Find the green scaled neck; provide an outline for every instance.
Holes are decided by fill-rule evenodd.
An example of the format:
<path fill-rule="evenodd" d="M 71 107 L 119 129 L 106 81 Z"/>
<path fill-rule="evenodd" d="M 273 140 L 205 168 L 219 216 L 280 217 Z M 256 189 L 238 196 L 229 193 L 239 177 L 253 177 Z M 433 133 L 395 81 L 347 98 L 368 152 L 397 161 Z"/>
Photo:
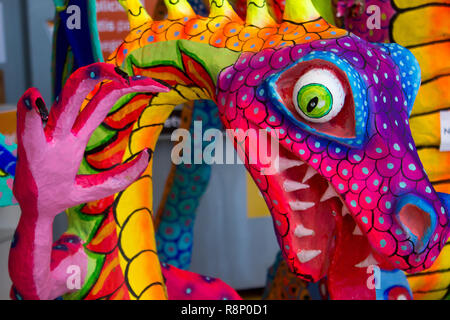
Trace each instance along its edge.
<path fill-rule="evenodd" d="M 213 47 L 208 44 L 200 43 L 187 40 L 170 40 L 172 41 L 158 42 L 154 43 L 133 51 L 126 59 L 122 67 L 128 74 L 133 75 L 133 67 L 145 68 L 159 66 L 172 66 L 184 71 L 184 67 L 181 53 L 188 55 L 201 65 L 206 71 L 216 85 L 219 73 L 225 68 L 234 64 L 241 53 L 224 48 L 219 48 Z"/>

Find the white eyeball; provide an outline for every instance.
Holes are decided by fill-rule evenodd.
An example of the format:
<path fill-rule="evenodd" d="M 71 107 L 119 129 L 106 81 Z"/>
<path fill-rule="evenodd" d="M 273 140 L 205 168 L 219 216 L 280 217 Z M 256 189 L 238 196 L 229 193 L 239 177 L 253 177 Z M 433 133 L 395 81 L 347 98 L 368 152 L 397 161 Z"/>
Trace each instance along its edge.
<path fill-rule="evenodd" d="M 324 123 L 329 121 L 335 117 L 341 110 L 345 102 L 345 91 L 341 82 L 334 73 L 327 69 L 323 68 L 317 68 L 307 72 L 299 78 L 294 87 L 292 99 L 295 107 L 300 116 L 308 121 L 316 123 Z"/>

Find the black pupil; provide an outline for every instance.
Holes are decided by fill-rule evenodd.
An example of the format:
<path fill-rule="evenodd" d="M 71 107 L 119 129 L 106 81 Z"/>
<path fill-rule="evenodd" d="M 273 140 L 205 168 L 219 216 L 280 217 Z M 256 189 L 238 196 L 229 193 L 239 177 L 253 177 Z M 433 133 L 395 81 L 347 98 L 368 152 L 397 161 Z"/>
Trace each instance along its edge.
<path fill-rule="evenodd" d="M 319 101 L 318 97 L 313 97 L 315 98 L 312 98 L 309 102 L 307 106 L 307 112 L 309 112 L 309 113 L 313 111 L 316 106 L 317 106 Z"/>

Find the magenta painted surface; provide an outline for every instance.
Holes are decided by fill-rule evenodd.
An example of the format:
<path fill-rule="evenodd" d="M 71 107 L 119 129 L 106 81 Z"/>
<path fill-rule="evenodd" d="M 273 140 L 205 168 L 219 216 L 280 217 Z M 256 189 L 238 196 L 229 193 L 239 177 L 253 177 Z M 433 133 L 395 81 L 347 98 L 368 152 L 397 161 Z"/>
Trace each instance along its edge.
<path fill-rule="evenodd" d="M 139 78 L 127 79 L 117 73 L 112 65 L 98 63 L 78 70 L 69 78 L 61 96 L 53 106 L 49 115 L 47 124 L 44 129 L 42 121 L 43 111 L 41 97 L 37 89 L 31 88 L 23 95 L 18 104 L 18 159 L 14 189 L 14 194 L 20 205 L 22 213 L 10 253 L 9 268 L 14 288 L 23 299 L 54 299 L 69 291 L 67 287 L 68 267 L 79 266 L 83 280 L 87 270 L 87 259 L 81 242 L 76 237 L 66 234 L 52 246 L 52 226 L 54 218 L 65 209 L 87 202 L 104 198 L 122 190 L 138 178 L 148 165 L 149 156 L 146 149 L 132 161 L 100 174 L 88 176 L 78 176 L 77 174 L 87 142 L 95 129 L 104 119 L 112 106 L 123 95 L 136 92 L 166 92 L 168 88 L 151 79 Z M 95 97 L 79 115 L 80 106 L 87 94 L 93 90 L 96 84 L 104 80 L 113 80 L 103 86 Z"/>

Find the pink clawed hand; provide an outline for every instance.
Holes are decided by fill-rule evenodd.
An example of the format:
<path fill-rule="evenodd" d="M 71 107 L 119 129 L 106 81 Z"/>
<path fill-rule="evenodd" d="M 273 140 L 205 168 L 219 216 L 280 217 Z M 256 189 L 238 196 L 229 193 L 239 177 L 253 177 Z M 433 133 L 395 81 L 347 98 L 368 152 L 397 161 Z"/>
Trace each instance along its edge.
<path fill-rule="evenodd" d="M 124 95 L 137 92 L 168 92 L 169 88 L 151 79 L 145 78 L 129 78 L 109 64 L 98 63 L 79 69 L 68 80 L 60 97 L 51 108 L 47 125 L 43 128 L 43 120 L 47 120 L 47 111 L 39 91 L 33 88 L 28 90 L 18 102 L 18 161 L 14 186 L 14 194 L 22 207 L 35 204 L 39 213 L 51 217 L 68 208 L 82 203 L 104 198 L 124 189 L 139 177 L 148 165 L 149 156 L 146 150 L 131 161 L 120 165 L 108 171 L 92 175 L 77 175 L 88 140 L 95 129 L 101 124 L 116 101 Z M 94 97 L 80 113 L 81 103 L 97 84 L 106 80 L 111 80 L 103 83 Z"/>

